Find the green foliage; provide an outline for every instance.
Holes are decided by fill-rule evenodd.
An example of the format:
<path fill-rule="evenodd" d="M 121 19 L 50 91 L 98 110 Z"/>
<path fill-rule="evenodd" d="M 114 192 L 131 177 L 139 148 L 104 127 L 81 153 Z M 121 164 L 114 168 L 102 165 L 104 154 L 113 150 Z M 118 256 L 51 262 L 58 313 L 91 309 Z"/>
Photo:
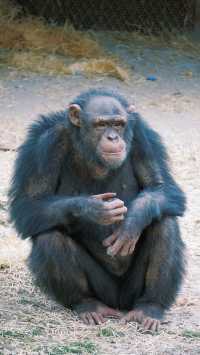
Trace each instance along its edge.
<path fill-rule="evenodd" d="M 21 332 L 9 330 L 0 330 L 0 336 L 6 338 L 4 337 L 20 338 L 24 338 L 25 336 L 25 334 Z"/>
<path fill-rule="evenodd" d="M 103 337 L 119 337 L 124 336 L 124 333 L 120 331 L 118 331 L 115 329 L 111 327 L 104 327 L 106 328 L 101 328 L 98 333 L 98 336 Z"/>
<path fill-rule="evenodd" d="M 40 326 L 39 326 L 37 327 L 36 327 L 30 331 L 30 335 L 33 336 L 37 336 L 42 335 L 42 334 L 44 330 L 44 328 Z"/>
<path fill-rule="evenodd" d="M 5 337 L 21 339 L 29 338 L 40 335 L 43 333 L 44 328 L 39 326 L 34 328 L 28 331 L 23 333 L 23 332 L 16 331 L 10 330 L 0 330 L 0 337 L 7 338 Z"/>
<path fill-rule="evenodd" d="M 185 330 L 182 332 L 182 336 L 189 338 L 200 338 L 200 331 L 189 330 Z"/>
<path fill-rule="evenodd" d="M 54 347 L 50 352 L 49 350 L 49 355 L 59 355 L 71 353 L 72 354 L 84 354 L 82 353 L 91 354 L 96 354 L 97 352 L 97 348 L 95 344 L 88 340 L 86 340 L 81 342 L 82 341 L 71 342 L 71 343 L 67 345 L 63 345 Z"/>

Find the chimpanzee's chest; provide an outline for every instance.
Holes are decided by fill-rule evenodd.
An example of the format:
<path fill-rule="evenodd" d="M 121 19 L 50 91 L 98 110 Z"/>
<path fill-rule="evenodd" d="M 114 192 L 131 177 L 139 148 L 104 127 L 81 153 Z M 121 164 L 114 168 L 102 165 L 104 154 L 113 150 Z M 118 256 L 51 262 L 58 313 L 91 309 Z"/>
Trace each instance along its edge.
<path fill-rule="evenodd" d="M 124 202 L 127 207 L 137 194 L 139 189 L 138 188 L 138 184 L 133 172 L 133 169 L 129 160 L 127 159 L 123 166 L 118 169 L 105 178 L 101 179 L 87 179 L 83 178 L 81 171 L 80 174 L 67 167 L 63 169 L 59 188 L 57 193 L 60 194 L 73 197 L 74 196 L 89 195 L 87 196 L 100 194 L 108 192 L 114 192 L 118 195 L 116 197 L 124 201 Z"/>
<path fill-rule="evenodd" d="M 139 190 L 136 178 L 135 178 L 131 164 L 128 159 L 123 165 L 123 166 L 111 174 L 107 178 L 100 180 L 84 180 L 79 176 L 72 171 L 64 170 L 62 176 L 58 193 L 66 196 L 95 195 L 110 192 L 114 192 L 118 195 L 116 197 L 124 201 L 125 206 L 129 208 L 130 203 L 134 200 Z M 119 276 L 124 274 L 128 269 L 131 262 L 131 256 L 123 257 L 117 256 L 113 258 L 106 253 L 106 249 L 102 244 L 103 240 L 112 234 L 119 225 L 115 224 L 107 226 L 102 226 L 97 224 L 85 222 L 84 220 L 73 220 L 71 227 L 71 232 L 76 240 L 86 247 L 95 258 L 110 272 Z"/>

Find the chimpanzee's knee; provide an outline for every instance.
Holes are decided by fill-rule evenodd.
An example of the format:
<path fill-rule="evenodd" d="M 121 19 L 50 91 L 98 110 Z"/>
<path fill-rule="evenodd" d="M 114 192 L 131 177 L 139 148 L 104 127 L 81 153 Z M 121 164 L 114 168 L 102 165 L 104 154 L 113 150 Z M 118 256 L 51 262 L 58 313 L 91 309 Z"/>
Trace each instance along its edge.
<path fill-rule="evenodd" d="M 149 226 L 144 232 L 139 241 L 134 253 L 132 266 L 127 274 L 121 293 L 121 305 L 126 308 L 130 308 L 136 303 L 148 303 L 157 304 L 166 309 L 168 309 L 174 301 L 181 284 L 185 270 L 184 259 L 184 244 L 180 236 L 179 227 L 175 217 L 165 217 Z"/>
<path fill-rule="evenodd" d="M 181 285 L 183 277 L 185 271 L 184 244 L 181 238 L 178 224 L 176 218 L 172 217 L 165 217 L 160 221 L 153 224 L 146 232 L 146 248 L 148 248 L 148 265 L 146 271 L 144 292 L 140 299 L 140 302 L 146 302 L 159 304 L 161 306 L 165 309 L 169 308 L 175 300 L 177 294 Z"/>
<path fill-rule="evenodd" d="M 53 296 L 58 301 L 66 306 L 70 306 L 75 303 L 78 303 L 82 298 L 89 297 L 90 295 L 88 283 L 85 273 L 81 267 L 81 247 L 70 237 L 58 231 L 53 231 L 39 235 L 33 240 L 32 251 L 29 258 L 29 266 L 35 278 L 37 284 L 45 291 Z"/>

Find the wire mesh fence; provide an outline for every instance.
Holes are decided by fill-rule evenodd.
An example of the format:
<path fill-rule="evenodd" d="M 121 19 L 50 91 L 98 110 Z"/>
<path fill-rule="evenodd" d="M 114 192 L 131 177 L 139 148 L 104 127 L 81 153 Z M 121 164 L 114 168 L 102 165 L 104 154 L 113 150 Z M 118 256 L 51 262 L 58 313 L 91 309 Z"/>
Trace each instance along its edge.
<path fill-rule="evenodd" d="M 24 10 L 34 15 L 38 15 L 57 22 L 62 23 L 66 21 L 70 22 L 76 29 L 112 30 L 123 31 L 139 31 L 145 33 L 152 33 L 169 32 L 190 30 L 194 27 L 195 19 L 195 0 L 164 0 L 160 1 L 154 0 L 124 0 L 122 1 L 116 0 L 48 0 L 44 1 L 40 0 L 18 0 L 17 3 L 23 6 Z"/>

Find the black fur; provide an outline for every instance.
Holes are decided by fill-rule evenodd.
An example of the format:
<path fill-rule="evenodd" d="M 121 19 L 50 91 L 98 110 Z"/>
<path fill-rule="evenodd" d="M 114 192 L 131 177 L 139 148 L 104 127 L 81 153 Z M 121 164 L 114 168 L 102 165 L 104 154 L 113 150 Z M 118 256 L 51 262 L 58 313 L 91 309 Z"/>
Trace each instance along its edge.
<path fill-rule="evenodd" d="M 124 133 L 124 139 L 127 145 L 127 158 L 120 168 L 111 170 L 105 178 L 96 179 L 90 175 L 90 167 L 95 164 L 96 154 L 83 144 L 83 137 L 80 132 L 70 121 L 67 110 L 41 117 L 39 121 L 33 124 L 24 143 L 20 148 L 15 166 L 15 171 L 9 195 L 11 219 L 22 238 L 32 237 L 33 245 L 30 261 L 30 266 L 39 284 L 66 306 L 72 306 L 87 297 L 95 297 L 110 306 L 131 309 L 134 304 L 158 304 L 164 311 L 172 304 L 181 283 L 184 272 L 183 244 L 181 240 L 176 217 L 182 216 L 185 210 L 185 196 L 172 177 L 168 164 L 167 154 L 159 135 L 146 124 L 138 113 L 127 113 L 128 123 Z M 125 221 L 125 229 L 141 235 L 132 257 L 125 258 L 121 257 L 110 258 L 101 242 L 113 232 L 115 226 L 102 226 L 97 223 L 99 210 L 90 196 L 114 191 L 129 209 Z M 115 98 L 127 112 L 129 104 L 125 98 L 115 92 L 102 89 L 92 89 L 76 98 L 73 102 L 82 108 L 83 120 L 87 121 L 86 104 L 94 97 L 101 96 Z M 76 154 L 81 159 L 78 171 L 74 163 Z"/>

